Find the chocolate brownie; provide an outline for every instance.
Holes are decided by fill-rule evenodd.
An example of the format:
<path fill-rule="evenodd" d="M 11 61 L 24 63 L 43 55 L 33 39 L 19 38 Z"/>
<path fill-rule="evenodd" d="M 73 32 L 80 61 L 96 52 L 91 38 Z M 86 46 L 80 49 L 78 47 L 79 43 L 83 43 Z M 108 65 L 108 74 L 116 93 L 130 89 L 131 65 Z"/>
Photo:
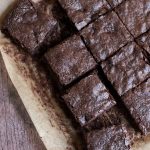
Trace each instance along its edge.
<path fill-rule="evenodd" d="M 82 29 L 85 26 L 92 21 L 92 20 L 105 13 L 110 9 L 110 7 L 106 0 L 91 0 L 93 1 L 87 0 L 59 0 L 60 3 L 65 10 L 66 10 L 69 17 L 74 23 L 78 30 Z"/>
<path fill-rule="evenodd" d="M 65 16 L 59 14 L 63 14 L 63 12 L 61 12 L 61 8 L 58 4 L 57 2 L 53 3 L 51 3 L 45 0 L 35 3 L 30 0 L 19 0 L 15 7 L 8 15 L 5 20 L 2 27 L 2 32 L 4 33 L 12 39 L 18 45 L 27 50 L 30 54 L 35 55 L 39 53 L 43 53 L 44 50 L 45 52 L 45 46 L 52 46 L 57 43 L 64 37 L 70 34 L 68 30 L 68 29 L 67 25 L 63 23 L 63 21 L 67 20 Z"/>
<path fill-rule="evenodd" d="M 107 0 L 108 2 L 111 6 L 112 7 L 114 8 L 115 7 L 119 5 L 124 1 L 126 0 Z"/>
<path fill-rule="evenodd" d="M 123 100 L 126 106 L 129 110 L 131 114 L 135 120 L 141 130 L 144 134 L 146 134 L 150 133 L 150 77 L 149 79 L 141 84 L 135 88 L 127 92 L 126 94 L 122 96 L 122 100 Z"/>
<path fill-rule="evenodd" d="M 112 96 L 110 95 L 108 91 L 98 77 L 96 73 L 94 73 L 90 75 L 83 79 L 67 91 L 67 92 L 63 97 L 64 100 L 68 107 L 71 111 L 78 122 L 83 126 L 87 124 L 91 121 L 93 120 L 101 114 L 109 109 L 113 106 L 115 105 L 115 101 L 114 101 Z"/>
<path fill-rule="evenodd" d="M 150 77 L 150 66 L 146 60 L 146 58 L 143 54 L 141 49 L 135 42 L 131 42 L 124 47 L 114 56 L 110 58 L 106 61 L 102 63 L 102 67 L 104 71 L 104 72 L 107 76 L 108 79 L 112 84 L 119 94 L 120 96 L 127 92 L 129 90 L 133 88 L 145 80 L 149 77 Z"/>
<path fill-rule="evenodd" d="M 148 32 L 142 35 L 136 39 L 137 43 L 141 46 L 150 54 L 150 29 Z"/>
<path fill-rule="evenodd" d="M 99 129 L 105 128 L 115 125 L 119 125 L 123 122 L 124 118 L 123 114 L 121 113 L 117 106 L 115 106 L 111 108 L 102 114 L 93 121 L 89 123 L 86 127 L 88 130 Z"/>
<path fill-rule="evenodd" d="M 123 22 L 132 34 L 135 38 L 136 37 L 145 32 L 150 28 L 150 6 L 150 0 L 127 0 L 119 6 L 116 10 L 116 11 L 120 17 Z"/>
<path fill-rule="evenodd" d="M 121 126 L 112 126 L 112 127 L 101 130 L 97 130 L 89 132 L 86 137 L 87 143 L 87 149 L 90 150 L 128 150 L 130 149 L 130 145 L 131 141 L 128 131 L 128 129 L 123 125 L 119 125 Z"/>
<path fill-rule="evenodd" d="M 57 77 L 59 82 L 63 85 L 66 85 L 70 83 L 82 75 L 93 69 L 96 65 L 96 63 L 94 59 L 90 54 L 86 48 L 80 37 L 81 36 L 75 35 L 71 37 L 64 41 L 60 44 L 49 50 L 45 55 L 50 67 Z"/>
<path fill-rule="evenodd" d="M 94 56 L 99 62 L 104 60 L 112 55 L 122 47 L 129 41 L 131 40 L 131 36 L 130 35 L 118 17 L 114 12 L 110 12 L 104 16 L 101 16 L 98 20 L 91 24 L 82 31 L 81 33 L 84 38 L 87 45 L 93 54 Z"/>

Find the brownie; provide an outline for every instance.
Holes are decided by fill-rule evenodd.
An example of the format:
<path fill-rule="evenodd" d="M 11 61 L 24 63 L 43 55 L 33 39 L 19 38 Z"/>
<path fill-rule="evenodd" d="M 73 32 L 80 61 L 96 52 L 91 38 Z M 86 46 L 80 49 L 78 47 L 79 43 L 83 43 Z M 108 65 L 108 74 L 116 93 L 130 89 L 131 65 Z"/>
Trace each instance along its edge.
<path fill-rule="evenodd" d="M 108 79 L 112 84 L 119 94 L 120 96 L 127 92 L 129 90 L 133 88 L 138 85 L 149 77 L 150 77 L 150 66 L 147 61 L 146 57 L 144 56 L 140 47 L 134 42 L 131 42 L 124 47 L 114 56 L 110 58 L 102 63 L 102 67 L 104 71 L 104 72 L 107 76 Z"/>
<path fill-rule="evenodd" d="M 82 126 L 83 126 L 87 124 L 91 121 L 93 120 L 101 114 L 109 109 L 113 106 L 115 105 L 115 101 L 114 101 L 112 96 L 110 95 L 108 91 L 98 77 L 96 73 L 93 73 L 88 76 L 69 89 L 65 95 L 63 97 L 64 101 L 67 105 L 76 119 L 80 124 Z"/>
<path fill-rule="evenodd" d="M 90 150 L 128 150 L 130 149 L 130 145 L 131 141 L 128 131 L 128 130 L 124 125 L 120 125 L 118 126 L 112 126 L 112 127 L 101 130 L 95 130 L 88 133 L 86 137 L 87 145 L 87 149 Z"/>
<path fill-rule="evenodd" d="M 29 0 L 19 0 L 18 2 L 13 9 L 8 15 L 4 21 L 2 28 L 2 32 L 6 34 L 8 36 L 18 45 L 22 48 L 26 50 L 32 55 L 36 55 L 45 51 L 47 45 L 48 46 L 52 46 L 59 42 L 62 38 L 70 34 L 67 25 L 63 22 L 65 21 L 67 22 L 65 15 L 59 15 L 64 13 L 61 10 L 61 8 L 57 2 L 53 3 L 51 3 L 45 0 L 35 3 L 33 1 Z"/>
<path fill-rule="evenodd" d="M 150 6 L 150 0 L 127 0 L 119 6 L 116 10 L 116 11 L 120 17 L 123 22 L 132 34 L 135 38 L 136 37 L 145 32 L 150 28 Z"/>
<path fill-rule="evenodd" d="M 110 12 L 104 16 L 101 16 L 98 20 L 91 24 L 82 31 L 81 33 L 84 38 L 86 44 L 89 48 L 98 62 L 103 61 L 107 58 L 114 54 L 119 49 L 124 46 L 127 42 L 131 40 L 131 36 L 130 35 L 118 17 L 114 12 Z"/>
<path fill-rule="evenodd" d="M 136 39 L 137 43 L 143 48 L 150 54 L 150 30 L 146 33 L 141 35 L 141 36 Z"/>
<path fill-rule="evenodd" d="M 86 127 L 86 129 L 91 130 L 96 129 L 100 129 L 109 127 L 115 125 L 119 125 L 123 122 L 124 118 L 123 114 L 120 111 L 116 105 L 114 106 L 108 110 L 106 111 L 98 117 L 93 121 L 89 123 Z"/>
<path fill-rule="evenodd" d="M 110 8 L 110 7 L 106 0 L 91 0 L 93 1 L 87 0 L 59 0 L 59 1 L 62 6 L 66 11 L 71 21 L 72 20 L 79 31 L 81 29 L 84 27 L 94 19 L 103 14 L 107 12 Z"/>
<path fill-rule="evenodd" d="M 79 35 L 73 35 L 73 36 L 64 41 L 60 44 L 49 50 L 45 55 L 50 67 L 54 73 L 57 77 L 61 85 L 65 85 L 69 84 L 76 79 L 91 70 L 96 66 L 96 63 L 94 59 L 90 54 L 86 48 Z"/>
<path fill-rule="evenodd" d="M 135 120 L 135 121 L 143 133 L 143 134 L 147 134 L 150 133 L 150 77 L 149 79 L 138 86 L 136 88 L 132 89 L 122 96 L 122 99 L 126 106 L 129 110 L 132 116 Z"/>
<path fill-rule="evenodd" d="M 126 0 L 107 0 L 108 2 L 111 6 L 112 7 L 114 8 L 119 5 L 124 1 Z"/>

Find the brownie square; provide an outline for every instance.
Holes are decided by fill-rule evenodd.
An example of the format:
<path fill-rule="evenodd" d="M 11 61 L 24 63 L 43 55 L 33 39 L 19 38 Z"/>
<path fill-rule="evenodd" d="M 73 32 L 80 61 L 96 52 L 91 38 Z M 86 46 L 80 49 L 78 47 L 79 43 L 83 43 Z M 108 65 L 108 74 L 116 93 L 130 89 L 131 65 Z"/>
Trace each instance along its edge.
<path fill-rule="evenodd" d="M 121 125 L 119 126 L 115 126 L 105 129 L 101 130 L 97 130 L 89 132 L 86 137 L 87 145 L 87 149 L 90 150 L 129 150 L 130 148 L 131 139 L 127 128 L 125 126 Z"/>
<path fill-rule="evenodd" d="M 141 36 L 136 39 L 137 43 L 143 48 L 150 54 L 150 30 L 146 33 L 141 35 Z"/>
<path fill-rule="evenodd" d="M 90 54 L 86 48 L 80 37 L 81 36 L 75 35 L 71 37 L 64 41 L 60 44 L 49 50 L 45 55 L 50 67 L 54 73 L 57 77 L 60 84 L 65 85 L 69 84 L 76 79 L 91 70 L 96 66 L 96 63 L 94 59 Z"/>
<path fill-rule="evenodd" d="M 120 96 L 127 92 L 129 90 L 135 87 L 145 80 L 149 77 L 150 77 L 150 66 L 147 61 L 146 57 L 143 55 L 142 51 L 138 45 L 134 42 L 131 42 L 124 47 L 114 56 L 110 58 L 106 61 L 102 63 L 102 67 L 104 71 L 104 72 L 107 76 L 108 79 L 112 84 L 119 94 Z"/>
<path fill-rule="evenodd" d="M 135 38 L 136 37 L 145 32 L 150 28 L 150 6 L 150 0 L 127 0 L 117 8 L 116 11 L 122 20 L 123 22 L 132 34 Z"/>
<path fill-rule="evenodd" d="M 98 77 L 96 73 L 94 73 L 90 75 L 83 79 L 67 91 L 67 92 L 63 97 L 64 100 L 68 107 L 69 108 L 76 119 L 80 124 L 82 126 L 86 125 L 87 124 L 91 121 L 93 120 L 104 112 L 109 109 L 116 104 L 112 97 L 109 93 L 108 91 Z"/>
<path fill-rule="evenodd" d="M 81 29 L 85 26 L 92 21 L 92 20 L 105 13 L 110 9 L 110 7 L 106 0 L 74 0 L 59 0 L 59 1 L 62 6 L 66 11 L 71 21 L 72 20 L 79 31 Z"/>
<path fill-rule="evenodd" d="M 108 2 L 111 6 L 112 7 L 114 8 L 115 7 L 119 5 L 124 1 L 126 0 L 107 0 Z"/>
<path fill-rule="evenodd" d="M 57 2 L 53 3 L 51 3 L 45 0 L 35 3 L 33 1 L 29 0 L 19 0 L 18 2 L 13 9 L 8 15 L 4 21 L 2 28 L 2 32 L 6 34 L 9 37 L 18 45 L 27 50 L 32 55 L 36 55 L 45 51 L 45 46 L 52 46 L 60 41 L 62 37 L 68 36 L 69 32 L 66 24 L 62 22 L 67 19 L 65 19 L 65 15 L 60 15 L 64 13 L 61 11 L 61 7 L 59 6 Z"/>
<path fill-rule="evenodd" d="M 110 12 L 104 16 L 101 16 L 98 20 L 91 24 L 82 31 L 81 33 L 85 40 L 86 44 L 89 48 L 93 54 L 96 59 L 100 62 L 105 60 L 107 58 L 114 54 L 119 49 L 124 46 L 127 42 L 131 40 L 131 36 L 126 29 L 118 17 L 114 12 Z"/>
<path fill-rule="evenodd" d="M 123 115 L 120 111 L 116 105 L 114 106 L 108 110 L 106 111 L 95 119 L 95 120 L 89 123 L 86 127 L 88 130 L 99 129 L 110 127 L 114 125 L 119 125 L 123 122 L 126 122 L 124 121 L 125 119 Z"/>
<path fill-rule="evenodd" d="M 146 134 L 150 133 L 150 77 L 149 79 L 135 88 L 129 91 L 124 95 L 123 94 L 122 98 L 126 106 L 129 110 L 132 116 L 135 120 L 137 124 L 143 133 Z"/>

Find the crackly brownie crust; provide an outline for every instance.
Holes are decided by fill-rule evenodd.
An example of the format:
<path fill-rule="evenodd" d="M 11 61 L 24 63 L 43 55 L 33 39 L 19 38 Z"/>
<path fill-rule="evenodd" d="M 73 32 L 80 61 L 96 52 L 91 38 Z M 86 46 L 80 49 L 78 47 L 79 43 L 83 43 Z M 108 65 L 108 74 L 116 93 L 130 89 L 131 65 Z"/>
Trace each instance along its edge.
<path fill-rule="evenodd" d="M 97 117 L 105 111 L 109 109 L 113 106 L 115 105 L 115 101 L 114 101 L 112 96 L 110 95 L 108 91 L 98 77 L 96 73 L 94 73 L 83 79 L 78 83 L 72 87 L 72 88 L 67 91 L 67 94 L 64 95 L 63 98 L 65 102 L 68 106 L 69 108 L 72 112 L 77 121 L 83 126 L 89 122 Z"/>
<path fill-rule="evenodd" d="M 120 125 L 124 120 L 125 119 L 123 115 L 120 111 L 116 105 L 115 106 L 109 109 L 103 113 L 96 119 L 88 124 L 86 127 L 86 129 L 91 130 L 96 129 L 100 129 L 110 127 L 114 125 Z"/>
<path fill-rule="evenodd" d="M 93 1 L 87 0 L 59 0 L 59 1 L 62 6 L 66 11 L 71 21 L 72 20 L 79 31 L 81 29 L 85 26 L 92 21 L 92 20 L 105 13 L 110 9 L 110 7 L 106 0 L 91 0 Z"/>
<path fill-rule="evenodd" d="M 119 6 L 116 10 L 116 11 L 120 17 L 123 22 L 130 31 L 134 37 L 136 37 L 145 32 L 150 28 L 150 14 L 149 16 L 150 10 L 150 1 L 148 0 L 127 0 Z"/>
<path fill-rule="evenodd" d="M 150 29 L 149 31 L 142 35 L 136 39 L 137 43 L 143 48 L 150 54 Z"/>
<path fill-rule="evenodd" d="M 51 68 L 57 77 L 59 82 L 63 85 L 67 85 L 71 83 L 73 81 L 86 73 L 91 70 L 96 66 L 96 63 L 94 59 L 90 54 L 86 48 L 79 35 L 72 35 L 74 36 L 70 37 L 58 45 L 49 50 L 45 55 L 46 58 Z"/>
<path fill-rule="evenodd" d="M 91 24 L 82 31 L 81 34 L 84 38 L 86 44 L 89 48 L 98 62 L 103 61 L 107 58 L 114 54 L 114 53 L 118 51 L 118 49 L 122 47 L 128 42 L 132 39 L 131 36 L 117 16 L 114 12 L 110 12 L 104 16 L 101 16 L 98 20 Z"/>
<path fill-rule="evenodd" d="M 2 28 L 2 32 L 6 34 L 8 36 L 18 45 L 27 50 L 30 54 L 35 55 L 39 53 L 43 53 L 48 45 L 51 46 L 57 43 L 61 40 L 62 36 L 62 35 L 69 34 L 67 30 L 67 25 L 63 24 L 63 18 L 65 18 L 63 15 L 59 17 L 57 17 L 56 10 L 61 11 L 59 8 L 61 8 L 60 7 L 57 2 L 55 3 L 50 3 L 44 0 L 40 2 L 36 3 L 32 2 L 32 4 L 30 0 L 19 0 L 14 9 L 9 13 L 3 24 Z"/>
<path fill-rule="evenodd" d="M 108 2 L 111 6 L 112 7 L 114 8 L 119 5 L 124 1 L 126 0 L 107 0 Z"/>
<path fill-rule="evenodd" d="M 98 130 L 92 131 L 88 133 L 86 138 L 87 140 L 87 149 L 90 150 L 128 150 L 130 149 L 129 144 L 130 146 L 130 137 L 128 131 L 128 130 L 125 126 L 121 125 L 119 126 L 112 126 L 112 127 L 101 130 Z"/>
<path fill-rule="evenodd" d="M 135 87 L 145 80 L 149 77 L 150 77 L 150 66 L 147 62 L 145 57 L 142 52 L 141 48 L 134 42 L 131 42 L 120 50 L 117 54 L 106 61 L 102 63 L 102 67 L 108 79 L 112 84 L 119 94 L 119 95 L 123 95 L 125 93 L 129 90 Z"/>
<path fill-rule="evenodd" d="M 141 84 L 137 87 L 127 92 L 126 94 L 122 96 L 122 100 L 123 100 L 126 106 L 129 110 L 132 116 L 135 120 L 137 124 L 143 133 L 146 134 L 150 133 L 150 77 L 148 80 Z"/>

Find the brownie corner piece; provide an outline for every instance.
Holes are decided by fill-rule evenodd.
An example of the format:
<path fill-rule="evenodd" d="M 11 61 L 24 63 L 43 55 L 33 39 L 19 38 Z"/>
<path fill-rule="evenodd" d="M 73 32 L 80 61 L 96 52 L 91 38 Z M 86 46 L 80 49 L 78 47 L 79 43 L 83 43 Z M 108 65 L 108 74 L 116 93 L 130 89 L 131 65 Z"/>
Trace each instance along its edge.
<path fill-rule="evenodd" d="M 91 121 L 93 120 L 105 111 L 109 109 L 116 104 L 116 103 L 113 98 L 109 93 L 108 91 L 98 77 L 96 72 L 95 72 L 86 77 L 79 82 L 67 91 L 67 92 L 63 97 L 64 101 L 67 105 L 76 119 L 80 124 L 82 126 L 86 125 L 87 124 Z"/>
<path fill-rule="evenodd" d="M 14 42 L 20 47 L 26 50 L 32 55 L 37 55 L 40 53 L 44 53 L 46 49 L 47 46 L 52 46 L 59 42 L 64 34 L 65 34 L 65 31 L 68 35 L 68 31 L 67 25 L 63 23 L 63 15 L 59 15 L 62 17 L 58 17 L 58 15 L 62 13 L 59 4 L 56 2 L 51 3 L 44 0 L 36 3 L 31 0 L 19 0 L 13 9 L 12 9 L 4 20 L 2 27 L 2 32 L 6 34 Z M 55 8 L 59 9 L 59 14 L 56 14 Z"/>
<path fill-rule="evenodd" d="M 110 10 L 110 7 L 106 0 L 87 0 L 74 0 L 76 1 L 68 0 L 59 0 L 59 1 L 62 6 L 66 11 L 70 19 L 74 23 L 78 30 L 80 30 L 96 18 L 101 15 L 105 13 L 109 10 Z"/>
<path fill-rule="evenodd" d="M 92 52 L 94 57 L 96 58 L 98 62 L 101 62 L 112 56 L 115 53 L 122 47 L 130 41 L 132 40 L 132 38 L 130 34 L 120 20 L 115 12 L 111 11 L 103 16 L 99 17 L 96 21 L 90 24 L 81 31 L 81 34 L 83 37 L 87 46 L 91 51 Z"/>
<path fill-rule="evenodd" d="M 150 14 L 149 16 L 150 10 L 150 0 L 125 0 L 120 6 L 116 8 L 116 12 L 117 12 L 121 19 L 128 29 L 132 34 L 135 38 L 136 37 L 147 31 L 150 27 Z"/>
<path fill-rule="evenodd" d="M 53 72 L 57 77 L 61 85 L 65 86 L 69 84 L 81 76 L 85 74 L 90 71 L 96 67 L 96 63 L 94 59 L 90 54 L 86 48 L 82 40 L 79 35 L 73 35 L 65 40 L 61 43 L 50 49 L 49 50 L 45 55 L 45 57 L 47 61 L 49 66 Z"/>
<path fill-rule="evenodd" d="M 122 97 L 122 99 L 127 108 L 135 121 L 139 127 L 141 129 L 142 133 L 146 135 L 150 133 L 150 78 L 144 82 L 140 84 L 140 85 L 129 91 L 125 94 Z"/>
<path fill-rule="evenodd" d="M 115 55 L 102 63 L 102 68 L 108 79 L 112 84 L 120 96 L 121 96 L 131 89 L 135 87 L 141 83 L 145 80 L 150 77 L 150 66 L 148 62 L 146 57 L 143 54 L 143 50 L 134 42 L 130 42 L 125 46 Z"/>
<path fill-rule="evenodd" d="M 128 130 L 128 128 L 123 125 L 118 125 L 120 126 L 113 126 L 105 129 L 99 130 L 94 130 L 88 133 L 87 133 L 86 137 L 87 149 L 90 150 L 130 150 L 131 143 L 131 139 Z"/>

